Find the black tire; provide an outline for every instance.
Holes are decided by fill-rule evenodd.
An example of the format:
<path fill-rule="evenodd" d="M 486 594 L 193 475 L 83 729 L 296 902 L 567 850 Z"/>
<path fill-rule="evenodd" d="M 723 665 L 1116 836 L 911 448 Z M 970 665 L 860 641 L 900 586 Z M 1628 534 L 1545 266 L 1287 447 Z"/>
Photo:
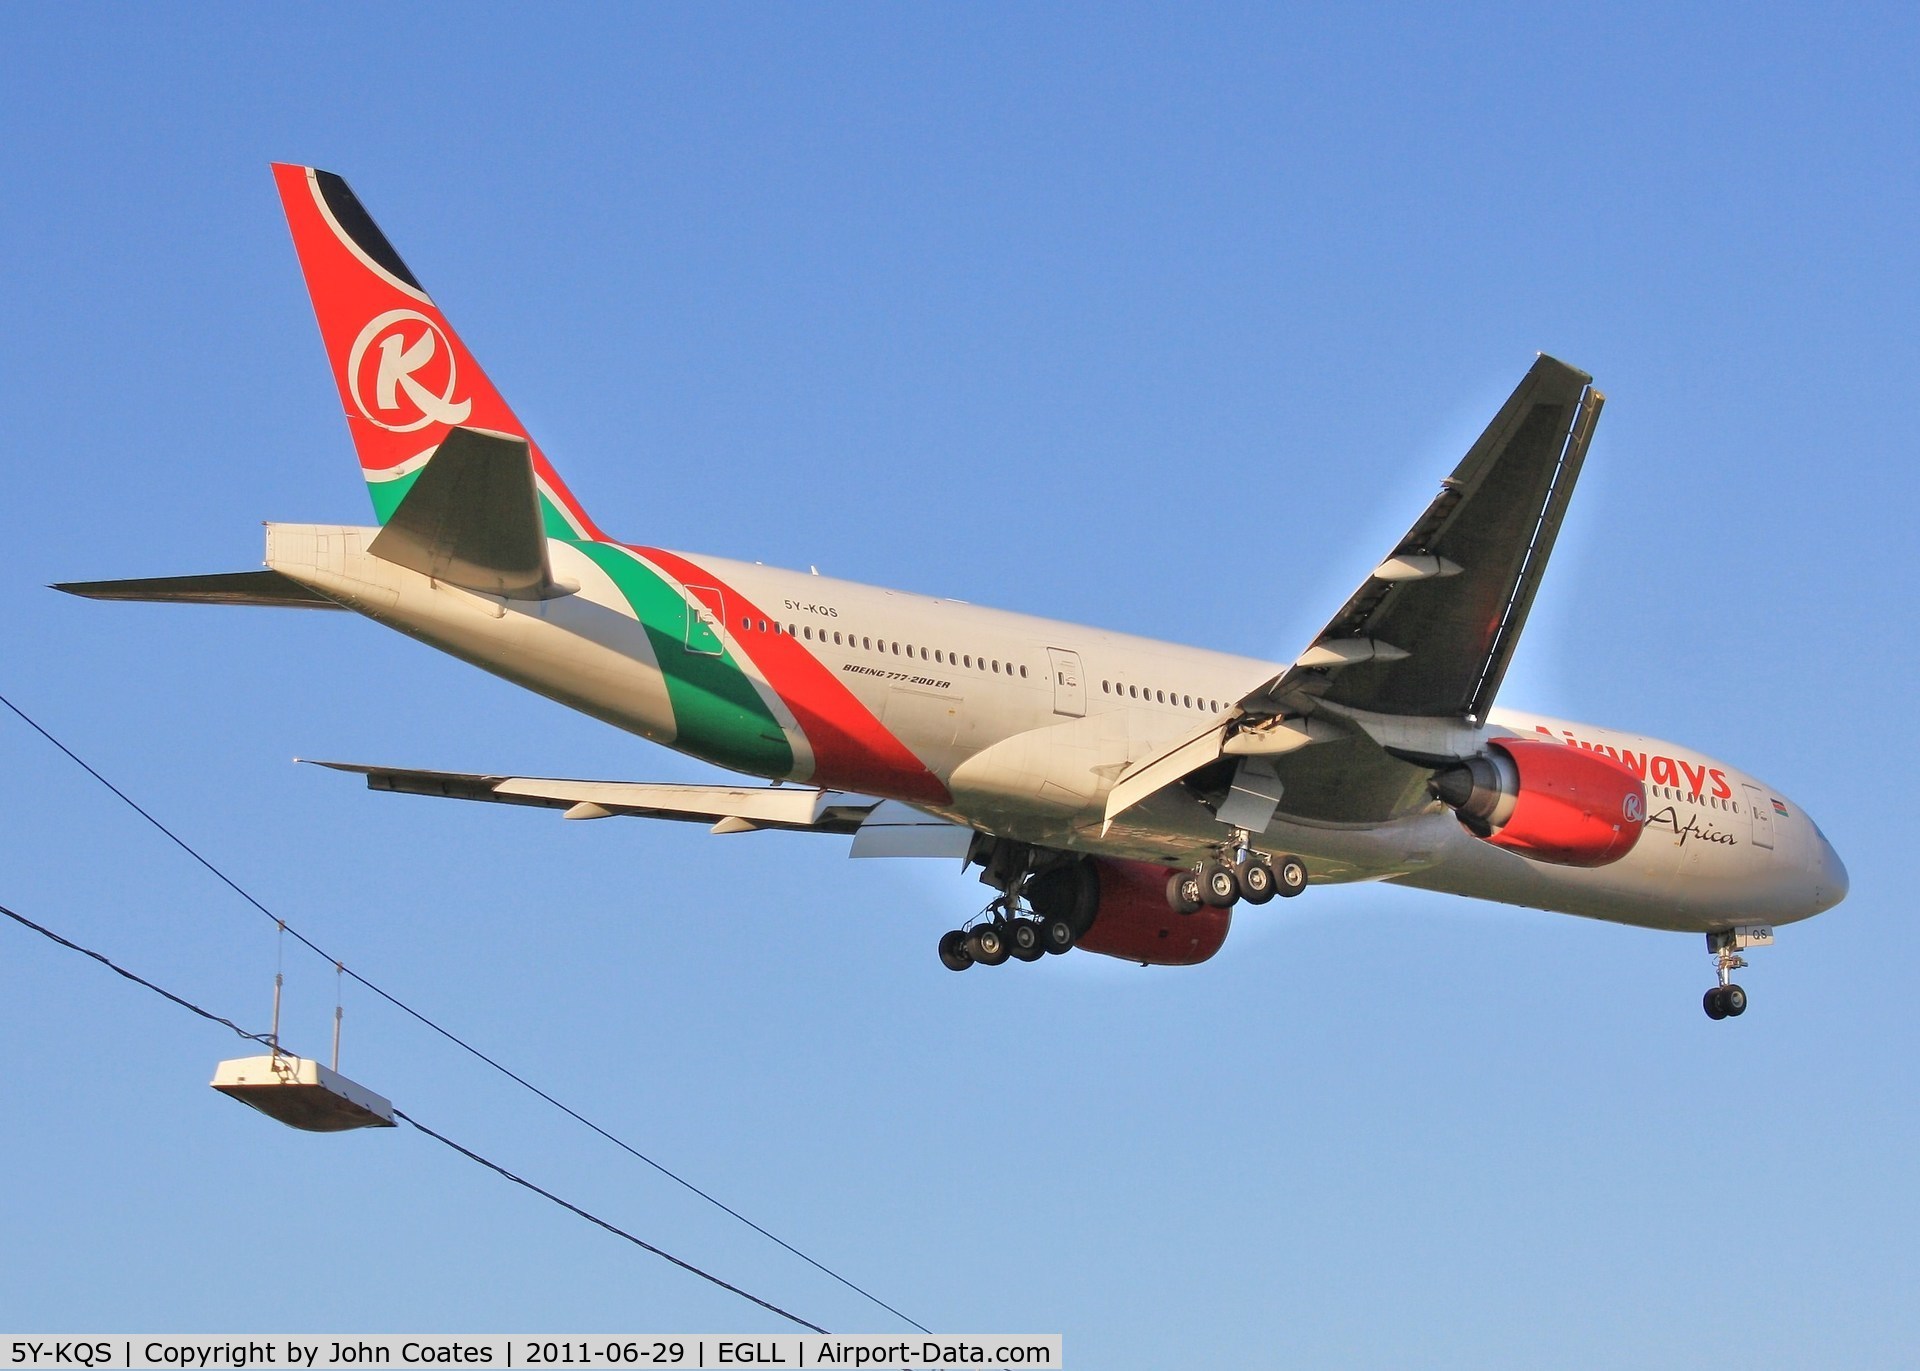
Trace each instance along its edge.
<path fill-rule="evenodd" d="M 1217 908 L 1229 908 L 1239 900 L 1241 893 L 1240 881 L 1233 868 L 1219 862 L 1210 862 L 1203 866 L 1199 874 L 1201 898 L 1206 905 Z"/>
<path fill-rule="evenodd" d="M 940 937 L 939 944 L 939 956 L 942 964 L 952 971 L 965 971 L 974 964 L 974 959 L 967 947 L 967 935 L 960 930 L 951 930 Z"/>
<path fill-rule="evenodd" d="M 1010 921 L 1007 926 L 1007 938 L 1008 948 L 1011 956 L 1024 962 L 1037 961 L 1046 954 L 1038 921 L 1026 918 L 1018 918 Z"/>
<path fill-rule="evenodd" d="M 1008 959 L 1010 952 L 1005 936 L 998 926 L 991 924 L 983 924 L 975 927 L 967 934 L 966 949 L 977 963 L 988 966 L 999 966 Z"/>
<path fill-rule="evenodd" d="M 1256 857 L 1243 862 L 1237 870 L 1243 898 L 1250 904 L 1263 905 L 1273 899 L 1278 892 L 1276 874 L 1272 866 L 1263 858 Z"/>
<path fill-rule="evenodd" d="M 1309 879 L 1306 867 L 1297 857 L 1288 856 L 1283 858 L 1275 865 L 1276 893 L 1285 898 L 1295 898 L 1306 889 Z"/>
<path fill-rule="evenodd" d="M 1198 876 L 1194 871 L 1177 871 L 1169 879 L 1167 889 L 1167 901 L 1171 909 L 1178 914 L 1189 915 L 1201 908 L 1203 903 Z"/>
<path fill-rule="evenodd" d="M 1043 947 L 1050 954 L 1062 954 L 1072 949 L 1077 940 L 1071 922 L 1063 917 L 1057 916 L 1041 920 L 1041 934 Z"/>
<path fill-rule="evenodd" d="M 1709 989 L 1703 997 L 1703 1009 L 1710 1019 L 1717 1021 L 1727 1018 L 1727 1010 L 1723 1003 L 1721 987 L 1716 986 Z"/>
<path fill-rule="evenodd" d="M 1727 1017 L 1736 1017 L 1744 1013 L 1747 1006 L 1747 996 L 1743 989 L 1736 984 L 1730 984 L 1722 989 L 1722 1006 Z"/>

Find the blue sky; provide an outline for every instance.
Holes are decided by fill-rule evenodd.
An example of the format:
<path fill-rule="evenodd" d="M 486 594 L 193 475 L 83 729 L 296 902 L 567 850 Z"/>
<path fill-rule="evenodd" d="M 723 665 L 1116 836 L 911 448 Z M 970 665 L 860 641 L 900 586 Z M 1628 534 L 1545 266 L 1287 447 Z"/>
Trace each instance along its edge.
<path fill-rule="evenodd" d="M 620 1134 L 932 1327 L 1065 1333 L 1074 1365 L 1910 1366 L 1920 1354 L 1911 900 L 1912 542 L 1918 20 L 1909 8 L 1242 8 L 196 7 L 193 12 L 80 5 L 0 9 L 0 253 L 7 264 L 0 378 L 14 480 L 0 512 L 0 686 L 321 944 Z M 1592 371 L 1610 404 L 1502 702 L 1681 740 L 1764 776 L 1818 817 L 1853 872 L 1852 898 L 1751 957 L 1749 1014 L 1715 1026 L 1699 1013 L 1711 966 L 1699 941 L 1380 887 L 1329 889 L 1245 915 L 1215 962 L 1180 972 L 1079 957 L 952 977 L 932 948 L 986 893 L 943 863 L 846 862 L 843 841 L 659 827 L 372 795 L 293 756 L 538 774 L 694 780 L 707 772 L 350 617 L 87 603 L 44 590 L 46 581 L 253 567 L 261 523 L 370 517 L 268 173 L 269 160 L 309 161 L 345 174 L 599 521 L 618 534 L 1276 657 L 1294 654 L 1409 521 L 1540 349 Z M 235 1041 L 42 941 L 0 928 L 0 1054 L 11 1123 L 0 1140 L 0 1325 L 21 1330 L 692 1331 L 780 1326 L 406 1132 L 324 1138 L 284 1131 L 205 1089 Z M 0 898 L 222 1013 L 264 1025 L 277 955 L 272 930 L 23 728 L 0 720 Z M 419 1118 L 653 1240 L 834 1329 L 887 1331 L 888 1319 L 359 993 L 348 993 L 344 1068 Z M 288 952 L 287 1040 L 323 1051 L 334 995 L 329 968 Z"/>

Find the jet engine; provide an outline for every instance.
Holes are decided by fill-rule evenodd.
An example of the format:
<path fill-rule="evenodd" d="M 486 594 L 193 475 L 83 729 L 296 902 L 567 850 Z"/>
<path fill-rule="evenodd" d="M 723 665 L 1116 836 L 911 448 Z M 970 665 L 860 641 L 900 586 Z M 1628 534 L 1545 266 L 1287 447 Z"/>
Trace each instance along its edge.
<path fill-rule="evenodd" d="M 1151 863 L 1096 857 L 1067 863 L 1031 878 L 1025 889 L 1026 898 L 1040 917 L 1064 916 L 1076 931 L 1075 947 L 1147 965 L 1193 965 L 1207 960 L 1219 950 L 1229 932 L 1231 910 L 1208 906 L 1186 916 L 1172 912 L 1165 891 L 1173 869 Z"/>
<path fill-rule="evenodd" d="M 1489 751 L 1437 772 L 1431 783 L 1432 794 L 1454 809 L 1462 824 L 1479 838 L 1532 859 L 1563 866 L 1598 867 L 1617 861 L 1631 850 L 1641 834 L 1647 811 L 1645 785 L 1631 769 L 1603 753 L 1537 739 L 1490 739 Z"/>

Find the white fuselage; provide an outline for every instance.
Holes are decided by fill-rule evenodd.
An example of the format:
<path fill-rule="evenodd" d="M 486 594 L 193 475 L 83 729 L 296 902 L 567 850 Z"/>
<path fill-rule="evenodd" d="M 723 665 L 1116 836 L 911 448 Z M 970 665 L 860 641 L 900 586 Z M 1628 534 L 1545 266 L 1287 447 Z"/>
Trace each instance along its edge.
<path fill-rule="evenodd" d="M 353 609 L 542 694 L 657 742 L 755 771 L 687 736 L 685 699 L 668 688 L 674 651 L 736 662 L 785 740 L 792 766 L 760 775 L 900 799 L 995 835 L 1069 850 L 1183 864 L 1221 841 L 1223 829 L 1206 806 L 1173 785 L 1105 824 L 1105 796 L 1125 767 L 1204 726 L 1283 670 L 1280 664 L 754 564 L 665 553 L 680 576 L 666 576 L 686 607 L 680 628 L 647 622 L 599 560 L 564 540 L 548 544 L 554 579 L 572 593 L 540 601 L 500 600 L 444 584 L 367 554 L 374 528 L 269 525 L 268 565 Z M 1485 730 L 1607 750 L 1643 774 L 1649 821 L 1638 843 L 1621 861 L 1588 870 L 1533 861 L 1473 837 L 1443 804 L 1416 794 L 1390 814 L 1355 820 L 1276 818 L 1254 841 L 1264 850 L 1301 856 L 1316 882 L 1385 881 L 1662 929 L 1706 931 L 1803 919 L 1837 903 L 1847 890 L 1844 869 L 1810 817 L 1766 783 L 1686 747 L 1628 733 L 1496 709 Z M 938 783 L 888 785 L 871 767 L 848 774 L 810 720 L 817 709 L 835 709 L 912 754 Z"/>

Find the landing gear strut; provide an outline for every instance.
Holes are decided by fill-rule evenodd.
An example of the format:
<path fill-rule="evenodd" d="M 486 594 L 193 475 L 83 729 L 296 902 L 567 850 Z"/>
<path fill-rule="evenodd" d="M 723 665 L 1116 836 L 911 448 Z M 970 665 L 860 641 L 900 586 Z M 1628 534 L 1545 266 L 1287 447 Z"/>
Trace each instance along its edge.
<path fill-rule="evenodd" d="M 1732 973 L 1749 965 L 1738 953 L 1750 947 L 1768 945 L 1774 941 L 1771 927 L 1749 925 L 1706 935 L 1708 952 L 1715 957 L 1718 983 L 1703 995 L 1703 1008 L 1708 1017 L 1716 1021 L 1741 1015 L 1747 1008 L 1747 995 L 1741 986 L 1732 982 Z"/>
<path fill-rule="evenodd" d="M 944 933 L 939 942 L 939 959 L 949 970 L 962 971 L 976 964 L 995 966 L 1012 959 L 1031 963 L 1072 950 L 1085 926 L 1052 909 L 1060 902 L 1045 899 L 1045 879 L 1060 868 L 1058 856 L 1020 844 L 984 839 L 971 858 L 984 868 L 980 879 L 1000 892 L 969 926 Z"/>
<path fill-rule="evenodd" d="M 1303 892 L 1308 882 L 1307 869 L 1298 857 L 1287 855 L 1275 859 L 1251 847 L 1251 834 L 1237 827 L 1211 858 L 1190 869 L 1174 873 L 1168 882 L 1167 898 L 1170 907 L 1180 914 L 1192 914 L 1204 906 L 1228 909 L 1241 900 L 1260 906 L 1276 896 L 1291 898 Z"/>

